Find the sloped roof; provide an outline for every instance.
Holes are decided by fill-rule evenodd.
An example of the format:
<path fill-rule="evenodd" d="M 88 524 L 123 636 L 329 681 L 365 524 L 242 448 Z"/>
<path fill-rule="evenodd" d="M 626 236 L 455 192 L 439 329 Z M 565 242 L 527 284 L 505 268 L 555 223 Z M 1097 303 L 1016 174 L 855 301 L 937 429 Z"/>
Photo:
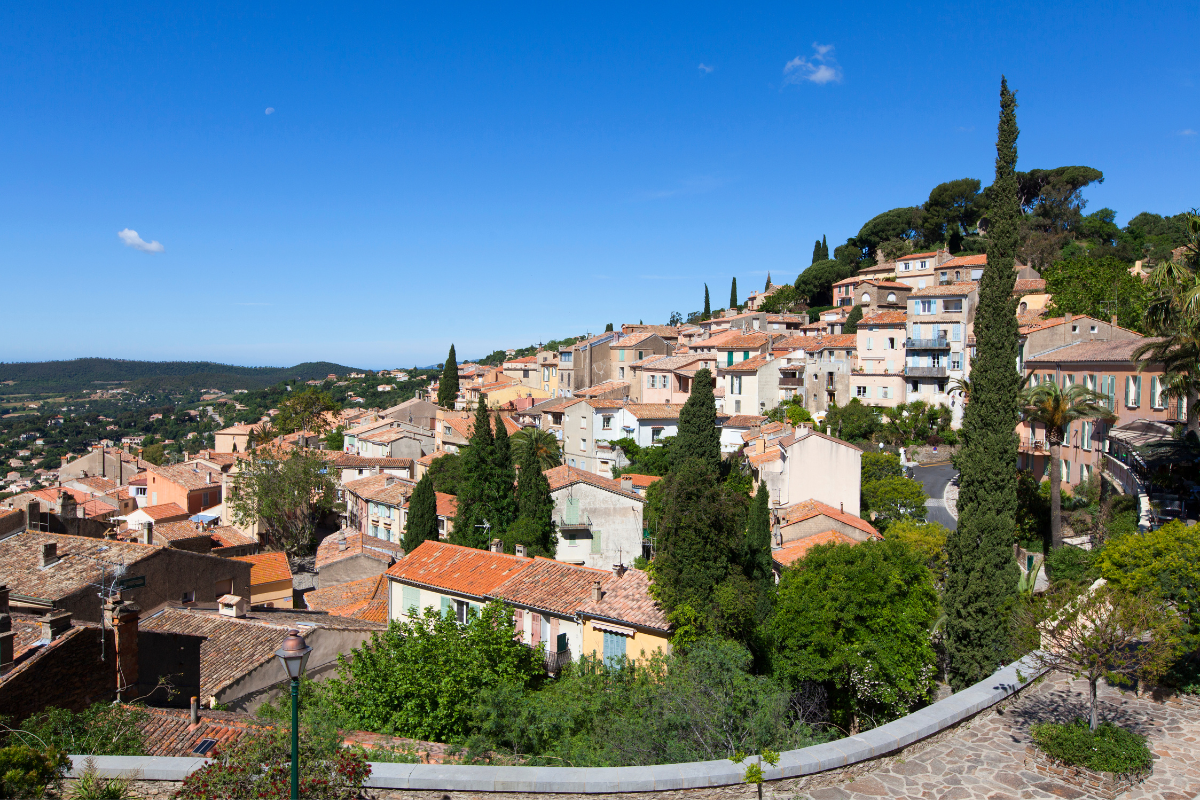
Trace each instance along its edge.
<path fill-rule="evenodd" d="M 451 519 L 456 518 L 457 506 L 457 496 L 446 493 L 435 492 L 437 509 L 437 515 Z"/>
<path fill-rule="evenodd" d="M 6 584 L 13 593 L 45 600 L 56 600 L 67 596 L 97 581 L 101 564 L 129 566 L 162 550 L 161 546 L 140 544 L 61 534 L 27 531 L 0 540 L 0 585 Z M 51 542 L 56 543 L 58 560 L 47 568 L 40 567 L 42 544 Z"/>
<path fill-rule="evenodd" d="M 328 565 L 347 558 L 363 555 L 378 561 L 389 563 L 404 556 L 404 552 L 399 543 L 390 542 L 367 534 L 349 531 L 340 531 L 324 538 L 318 547 L 314 564 L 318 570 Z M 339 549 L 339 542 L 343 532 L 345 536 L 345 549 Z"/>
<path fill-rule="evenodd" d="M 748 359 L 729 365 L 723 365 L 718 367 L 718 371 L 727 372 L 731 371 L 754 372 L 772 361 L 773 357 L 769 354 L 758 354 Z"/>
<path fill-rule="evenodd" d="M 961 267 L 987 266 L 987 254 L 978 254 L 952 258 L 940 265 L 938 265 L 938 269 Z"/>
<path fill-rule="evenodd" d="M 739 414 L 730 417 L 725 420 L 722 426 L 727 428 L 742 427 L 750 428 L 760 425 L 768 419 L 766 416 Z"/>
<path fill-rule="evenodd" d="M 859 322 L 859 326 L 905 324 L 907 321 L 907 312 L 900 310 L 886 310 L 865 317 Z"/>
<path fill-rule="evenodd" d="M 189 539 L 209 537 L 211 533 L 200 525 L 189 520 L 178 520 L 176 521 L 156 523 L 154 527 L 154 533 L 156 537 L 161 536 L 164 540 L 171 542 Z"/>
<path fill-rule="evenodd" d="M 167 481 L 175 484 L 189 491 L 216 488 L 220 488 L 222 472 L 209 469 L 205 465 L 195 464 L 190 466 L 183 464 L 160 466 L 150 465 L 148 471 Z"/>
<path fill-rule="evenodd" d="M 818 545 L 834 543 L 855 545 L 858 541 L 845 534 L 835 530 L 829 530 L 789 543 L 785 547 L 772 551 L 772 557 L 775 562 L 783 566 L 789 565 L 796 561 L 804 558 L 810 548 Z"/>
<path fill-rule="evenodd" d="M 1116 363 L 1132 367 L 1132 357 L 1135 350 L 1149 342 L 1160 340 L 1143 338 L 1108 341 L 1091 341 L 1070 345 L 1035 356 L 1026 360 L 1026 365 L 1031 366 L 1036 364 L 1077 363 L 1095 362 Z"/>
<path fill-rule="evenodd" d="M 966 295 L 978 289 L 978 285 L 971 282 L 964 282 L 960 283 L 933 286 L 914 291 L 910 296 L 914 298 L 920 297 L 943 296 L 953 296 Z"/>
<path fill-rule="evenodd" d="M 1038 293 L 1044 292 L 1046 287 L 1046 279 L 1016 279 L 1014 287 L 1014 294 L 1022 295 Z"/>
<path fill-rule="evenodd" d="M 622 577 L 612 576 L 602 583 L 602 597 L 599 603 L 589 601 L 580 606 L 578 611 L 581 615 L 628 623 L 667 632 L 670 628 L 665 614 L 650 593 L 650 579 L 645 571 L 634 569 L 627 569 Z"/>
<path fill-rule="evenodd" d="M 246 556 L 236 557 L 232 560 L 242 561 L 251 565 L 251 585 L 259 585 L 279 581 L 292 581 L 292 573 L 285 553 L 273 552 Z"/>
<path fill-rule="evenodd" d="M 572 616 L 578 608 L 589 599 L 594 582 L 598 580 L 603 584 L 610 578 L 615 577 L 610 571 L 572 565 L 540 557 L 510 577 L 491 592 L 491 596 L 516 604 Z"/>
<path fill-rule="evenodd" d="M 393 579 L 484 599 L 499 586 L 515 574 L 533 563 L 533 559 L 456 545 L 427 539 L 413 551 L 387 569 L 387 575 Z"/>
<path fill-rule="evenodd" d="M 657 481 L 662 480 L 662 476 L 656 476 L 633 473 L 623 473 L 621 476 L 621 481 L 627 478 L 631 479 L 632 483 L 635 487 L 640 487 L 645 488 Z"/>
<path fill-rule="evenodd" d="M 383 573 L 379 575 L 315 590 L 305 594 L 305 602 L 308 608 L 338 616 L 352 617 L 373 622 L 386 623 L 388 614 L 388 581 Z"/>
<path fill-rule="evenodd" d="M 875 538 L 879 538 L 880 534 L 869 522 L 814 499 L 809 499 L 784 508 L 780 509 L 781 525 L 788 526 L 818 516 L 825 516 L 862 531 Z"/>
<path fill-rule="evenodd" d="M 248 536 L 233 526 L 217 526 L 206 531 L 212 539 L 214 547 L 230 547 L 257 544 L 256 540 Z"/>
<path fill-rule="evenodd" d="M 640 419 L 663 420 L 677 419 L 684 404 L 663 404 L 629 403 L 621 407 L 633 416 Z"/>
<path fill-rule="evenodd" d="M 157 524 L 161 521 L 177 519 L 185 519 L 189 516 L 187 511 L 174 502 L 144 507 L 137 509 L 149 516 Z"/>
<path fill-rule="evenodd" d="M 857 344 L 857 334 L 836 334 L 822 337 L 818 345 L 814 348 L 808 348 L 818 350 L 832 348 L 856 348 Z"/>
<path fill-rule="evenodd" d="M 329 459 L 332 465 L 339 468 L 362 468 L 369 467 L 392 468 L 412 468 L 414 459 L 408 458 L 376 457 L 368 457 L 342 452 L 338 452 Z"/>
<path fill-rule="evenodd" d="M 567 465 L 562 465 L 544 471 L 551 493 L 577 483 L 584 483 L 604 489 L 624 497 L 645 503 L 644 498 L 637 494 L 622 488 L 619 480 L 613 480 L 585 470 Z"/>

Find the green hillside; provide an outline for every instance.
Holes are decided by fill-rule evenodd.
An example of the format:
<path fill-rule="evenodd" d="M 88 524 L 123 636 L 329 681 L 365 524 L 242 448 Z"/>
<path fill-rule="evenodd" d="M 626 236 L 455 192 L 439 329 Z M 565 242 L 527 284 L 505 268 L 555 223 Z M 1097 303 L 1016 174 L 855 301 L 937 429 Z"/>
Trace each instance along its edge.
<path fill-rule="evenodd" d="M 12 385 L 0 386 L 0 394 L 16 394 L 110 388 L 119 384 L 135 390 L 148 389 L 180 389 L 215 388 L 224 390 L 264 388 L 289 379 L 311 380 L 324 378 L 331 373 L 342 375 L 355 370 L 344 365 L 328 362 L 308 362 L 289 367 L 247 367 L 201 361 L 174 361 L 158 362 L 95 358 L 82 358 L 59 361 L 0 363 L 0 382 L 15 381 Z"/>

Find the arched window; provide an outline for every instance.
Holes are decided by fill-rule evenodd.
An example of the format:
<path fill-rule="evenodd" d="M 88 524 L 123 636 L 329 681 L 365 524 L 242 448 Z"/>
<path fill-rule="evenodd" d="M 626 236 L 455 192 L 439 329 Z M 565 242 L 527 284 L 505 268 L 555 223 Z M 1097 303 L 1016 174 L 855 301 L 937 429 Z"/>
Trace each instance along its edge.
<path fill-rule="evenodd" d="M 862 296 L 862 301 L 864 304 L 870 302 L 870 296 L 868 292 L 864 292 Z"/>
<path fill-rule="evenodd" d="M 896 295 L 894 292 L 890 292 L 887 297 L 888 302 L 896 302 Z"/>
<path fill-rule="evenodd" d="M 960 280 L 960 272 L 956 270 L 955 275 L 955 280 L 956 282 Z"/>
<path fill-rule="evenodd" d="M 1019 313 L 1023 314 L 1027 312 L 1027 302 L 1021 302 L 1019 306 Z"/>

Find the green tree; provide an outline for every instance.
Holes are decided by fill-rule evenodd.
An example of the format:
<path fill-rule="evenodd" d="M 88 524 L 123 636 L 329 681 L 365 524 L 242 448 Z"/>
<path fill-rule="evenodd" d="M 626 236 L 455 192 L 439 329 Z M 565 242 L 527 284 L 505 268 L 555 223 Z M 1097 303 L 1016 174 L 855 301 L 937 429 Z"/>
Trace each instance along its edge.
<path fill-rule="evenodd" d="M 0 747 L 0 796 L 8 798 L 38 798 L 57 795 L 67 770 L 71 767 L 71 761 L 66 753 L 55 748 L 36 747 L 17 743 Z"/>
<path fill-rule="evenodd" d="M 1119 324 L 1132 330 L 1145 332 L 1145 320 L 1148 302 L 1147 287 L 1140 278 L 1129 273 L 1129 265 L 1111 256 L 1101 258 L 1079 257 L 1060 260 L 1043 269 L 1041 274 L 1046 281 L 1046 292 L 1052 294 L 1052 303 L 1047 313 L 1058 316 L 1066 313 L 1091 316 L 1096 319 L 1107 320 L 1115 313 Z"/>
<path fill-rule="evenodd" d="M 837 261 L 823 260 L 813 264 L 799 274 L 794 285 L 797 294 L 805 298 L 809 306 L 816 307 L 832 304 L 832 284 L 853 274 L 853 267 Z"/>
<path fill-rule="evenodd" d="M 867 451 L 862 454 L 860 467 L 861 481 L 860 485 L 864 486 L 884 478 L 893 477 L 903 477 L 902 466 L 898 455 L 885 452 L 873 452 Z"/>
<path fill-rule="evenodd" d="M 261 536 L 265 544 L 287 552 L 291 556 L 305 556 L 312 551 L 316 526 L 320 516 L 334 509 L 337 502 L 337 488 L 327 461 L 314 451 L 304 450 L 279 451 L 261 447 L 253 450 L 250 460 L 240 462 L 239 471 L 234 475 L 232 490 L 226 501 L 236 522 L 243 527 L 261 524 Z"/>
<path fill-rule="evenodd" d="M 873 524 L 885 532 L 892 523 L 901 520 L 924 520 L 926 495 L 921 484 L 916 481 L 901 477 L 886 477 L 862 486 L 863 513 L 869 519 L 869 512 L 874 512 Z"/>
<path fill-rule="evenodd" d="M 863 307 L 858 304 L 853 306 L 848 314 L 843 326 L 843 334 L 856 334 L 858 325 L 863 317 Z"/>
<path fill-rule="evenodd" d="M 924 208 L 922 235 L 927 244 L 946 243 L 951 252 L 958 252 L 962 242 L 962 235 L 976 223 L 981 215 L 980 180 L 965 178 L 940 184 L 931 191 Z"/>
<path fill-rule="evenodd" d="M 1114 585 L 1134 594 L 1151 594 L 1185 609 L 1194 626 L 1200 626 L 1200 530 L 1176 520 L 1158 529 L 1116 537 L 1109 541 L 1099 553 L 1099 567 L 1101 576 Z"/>
<path fill-rule="evenodd" d="M 829 260 L 830 256 L 829 248 L 826 239 L 826 237 L 823 233 L 821 241 L 821 260 Z"/>
<path fill-rule="evenodd" d="M 1019 207 L 1016 176 L 1016 99 L 1002 78 L 996 166 L 988 234 L 988 265 L 983 274 L 975 325 L 977 352 L 972 365 L 972 396 L 964 411 L 963 444 L 956 461 L 960 470 L 959 521 L 947 542 L 948 572 L 945 595 L 946 626 L 950 684 L 957 691 L 992 674 L 1003 659 L 1009 642 L 1007 631 L 995 621 L 1006 618 L 1015 600 L 1017 569 L 1011 554 L 1015 530 L 1017 441 L 1014 432 L 1018 416 L 1017 325 L 1012 296 L 1015 279 L 1013 264 L 1018 242 Z"/>
<path fill-rule="evenodd" d="M 705 282 L 704 302 L 701 320 L 707 320 L 711 318 L 711 309 L 709 291 L 706 283 Z"/>
<path fill-rule="evenodd" d="M 756 611 L 756 622 L 762 622 L 769 614 L 775 587 L 771 549 L 771 524 L 769 504 L 769 492 L 765 483 L 760 483 L 751 502 L 747 523 L 746 534 L 743 541 L 741 561 L 745 575 L 755 589 Z"/>
<path fill-rule="evenodd" d="M 885 540 L 894 540 L 903 544 L 911 551 L 919 555 L 937 580 L 943 578 L 946 572 L 947 558 L 945 549 L 949 531 L 941 524 L 934 522 L 924 522 L 913 519 L 901 519 L 888 526 L 884 533 Z"/>
<path fill-rule="evenodd" d="M 156 465 L 162 465 L 165 459 L 164 444 L 153 444 L 148 446 L 143 447 L 140 457 L 144 460 Z"/>
<path fill-rule="evenodd" d="M 460 624 L 449 609 L 444 615 L 428 606 L 421 617 L 391 624 L 386 632 L 373 634 L 372 639 L 350 655 L 338 656 L 337 676 L 328 681 L 331 697 L 351 715 L 357 728 L 431 741 L 454 741 L 464 739 L 470 731 L 470 712 L 478 695 L 506 681 L 525 687 L 544 674 L 542 647 L 529 648 L 516 637 L 512 611 L 498 600 L 479 608 L 472 606 L 468 611 L 466 624 Z"/>
<path fill-rule="evenodd" d="M 1034 542 L 1044 543 L 1050 539 L 1050 511 L 1049 498 L 1041 493 L 1041 477 L 1035 475 L 1029 470 L 1019 470 L 1018 475 L 1017 495 L 1018 501 L 1018 511 L 1016 519 L 1015 538 L 1017 542 L 1028 544 Z"/>
<path fill-rule="evenodd" d="M 402 546 L 406 553 L 410 553 L 426 540 L 437 540 L 439 536 L 436 493 L 432 476 L 428 472 L 418 481 L 409 501 L 409 506 Z"/>
<path fill-rule="evenodd" d="M 335 428 L 330 430 L 324 437 L 324 443 L 327 450 L 338 452 L 342 451 L 344 447 L 344 436 L 345 426 L 339 425 Z"/>
<path fill-rule="evenodd" d="M 701 460 L 708 469 L 715 471 L 719 468 L 721 458 L 719 432 L 716 426 L 716 411 L 711 372 L 707 369 L 699 369 L 694 376 L 691 393 L 680 412 L 678 431 L 670 451 L 673 466 L 691 459 Z"/>
<path fill-rule="evenodd" d="M 98 702 L 79 712 L 73 712 L 65 708 L 50 707 L 26 719 L 9 735 L 12 739 L 34 747 L 52 747 L 62 752 L 96 755 L 122 755 L 133 756 L 148 755 L 145 735 L 141 726 L 150 718 L 142 707 Z"/>
<path fill-rule="evenodd" d="M 433 480 L 435 491 L 447 494 L 458 495 L 462 477 L 462 455 L 457 453 L 452 454 L 448 453 L 440 456 L 432 461 L 426 473 Z"/>
<path fill-rule="evenodd" d="M 1050 493 L 1050 537 L 1045 552 L 1062 546 L 1061 519 L 1061 449 L 1067 430 L 1073 422 L 1085 419 L 1098 419 L 1108 422 L 1114 421 L 1117 417 L 1108 409 L 1105 397 L 1079 384 L 1073 384 L 1063 390 L 1052 379 L 1033 387 L 1025 393 L 1024 418 L 1031 423 L 1040 424 L 1045 427 L 1050 453 Z"/>
<path fill-rule="evenodd" d="M 816 263 L 821 260 L 824 260 L 826 256 L 823 254 L 822 245 L 822 240 L 819 239 L 814 242 L 814 248 L 812 258 L 810 265 Z"/>
<path fill-rule="evenodd" d="M 605 332 L 611 332 L 614 330 L 613 323 L 609 322 L 611 323 L 607 323 L 605 328 Z"/>
<path fill-rule="evenodd" d="M 497 494 L 498 474 L 495 441 L 490 418 L 486 405 L 486 396 L 481 394 L 478 402 L 469 444 L 462 453 L 457 512 L 451 539 L 455 544 L 485 549 L 492 537 L 506 530 L 511 520 L 507 515 L 507 505 L 496 505 L 501 499 Z"/>
<path fill-rule="evenodd" d="M 768 271 L 764 287 L 764 292 L 768 291 L 771 287 L 771 279 L 770 272 Z"/>
<path fill-rule="evenodd" d="M 936 618 L 938 603 L 932 577 L 921 557 L 897 541 L 868 541 L 853 546 L 845 544 L 818 545 L 810 549 L 804 559 L 783 570 L 768 635 L 774 644 L 772 659 L 774 675 L 797 689 L 805 681 L 818 681 L 829 689 L 834 721 L 856 734 L 864 717 L 878 724 L 902 716 L 929 699 L 935 686 L 935 654 L 928 631 Z"/>
<path fill-rule="evenodd" d="M 503 417 L 497 416 L 494 420 L 493 455 L 494 462 L 493 483 L 494 509 L 497 519 L 493 521 L 493 525 L 500 526 L 497 533 L 506 529 L 517 518 L 517 501 L 515 493 L 517 478 L 507 430 Z"/>
<path fill-rule="evenodd" d="M 451 344 L 447 358 L 443 368 L 439 385 L 437 402 L 439 406 L 449 409 L 454 409 L 459 389 L 458 367 L 454 344 Z"/>
<path fill-rule="evenodd" d="M 852 398 L 844 407 L 832 402 L 826 412 L 825 423 L 830 434 L 847 441 L 859 441 L 871 438 L 879 425 L 878 412 L 875 408 L 864 405 L 856 398 Z"/>
<path fill-rule="evenodd" d="M 511 436 L 511 445 L 515 453 L 522 453 L 529 442 L 533 442 L 540 470 L 551 469 L 562 464 L 560 445 L 558 440 L 551 431 L 533 427 L 524 427 Z"/>
<path fill-rule="evenodd" d="M 322 434 L 333 428 L 329 412 L 335 412 L 341 409 L 328 393 L 313 388 L 305 391 L 291 394 L 279 407 L 279 414 L 275 416 L 273 423 L 278 435 L 285 435 L 299 431 Z"/>
<path fill-rule="evenodd" d="M 736 276 L 732 279 L 730 299 L 728 308 L 732 310 L 738 308 L 737 295 L 737 291 Z"/>
<path fill-rule="evenodd" d="M 556 554 L 557 538 L 553 521 L 554 502 L 551 496 L 549 483 L 542 470 L 537 442 L 531 437 L 523 440 L 519 453 L 520 465 L 517 487 L 518 516 L 505 541 L 505 548 L 511 552 L 517 543 L 526 546 L 530 555 L 554 558 Z"/>

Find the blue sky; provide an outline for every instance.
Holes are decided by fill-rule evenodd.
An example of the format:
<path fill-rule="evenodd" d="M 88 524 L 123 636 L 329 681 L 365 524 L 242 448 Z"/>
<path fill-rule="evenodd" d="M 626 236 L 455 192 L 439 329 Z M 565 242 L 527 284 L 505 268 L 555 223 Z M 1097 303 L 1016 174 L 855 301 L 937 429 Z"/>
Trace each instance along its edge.
<path fill-rule="evenodd" d="M 461 357 L 602 329 L 606 322 L 655 322 L 700 308 L 704 281 L 722 306 L 736 275 L 741 297 L 766 279 L 794 281 L 823 233 L 834 247 L 881 210 L 923 202 L 936 183 L 967 176 L 991 182 L 1000 74 L 1018 91 L 1020 169 L 1082 163 L 1105 171 L 1106 182 L 1087 191 L 1090 210 L 1114 207 L 1122 224 L 1137 212 L 1175 213 L 1200 203 L 1198 64 L 1193 54 L 1200 12 L 1196 3 L 1129 4 L 860 4 L 713 5 L 443 4 L 159 4 L 8 4 L 0 9 L 0 250 L 8 301 L 0 322 L 3 361 L 97 356 L 282 365 L 322 359 L 375 368 L 439 362 L 453 340 Z"/>

